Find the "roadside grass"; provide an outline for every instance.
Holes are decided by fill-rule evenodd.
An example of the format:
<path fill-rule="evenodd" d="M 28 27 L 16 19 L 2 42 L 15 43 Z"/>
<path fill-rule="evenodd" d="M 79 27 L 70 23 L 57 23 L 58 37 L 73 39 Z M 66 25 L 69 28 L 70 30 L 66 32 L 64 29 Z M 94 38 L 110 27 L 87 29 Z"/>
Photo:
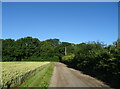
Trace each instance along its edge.
<path fill-rule="evenodd" d="M 44 68 L 37 73 L 33 76 L 32 76 L 23 82 L 19 87 L 41 87 L 43 89 L 43 88 L 46 89 L 49 85 L 52 74 L 54 66 L 54 63 L 51 63 L 47 65 L 46 64 L 45 68 Z"/>

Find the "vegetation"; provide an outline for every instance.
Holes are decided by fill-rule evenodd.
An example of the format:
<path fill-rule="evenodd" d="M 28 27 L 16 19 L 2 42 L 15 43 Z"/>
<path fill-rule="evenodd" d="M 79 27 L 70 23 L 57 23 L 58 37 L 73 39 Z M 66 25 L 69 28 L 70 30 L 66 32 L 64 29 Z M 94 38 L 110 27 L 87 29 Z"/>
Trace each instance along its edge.
<path fill-rule="evenodd" d="M 12 87 L 13 87 L 21 84 L 24 80 L 33 75 L 43 68 L 45 67 L 43 66 L 47 66 L 45 65 L 51 63 L 49 62 L 2 62 L 2 68 L 3 66 L 2 71 L 2 77 L 3 87 L 9 87 L 7 88 Z"/>
<path fill-rule="evenodd" d="M 51 63 L 48 65 L 36 74 L 34 75 L 36 76 L 33 76 L 24 81 L 19 87 L 41 87 L 43 89 L 47 88 L 49 85 L 49 84 L 52 74 L 54 66 L 54 63 Z"/>
<path fill-rule="evenodd" d="M 65 63 L 69 66 L 73 67 L 86 73 L 96 77 L 102 80 L 107 82 L 113 86 L 119 86 L 120 78 L 120 39 L 115 42 L 111 45 L 105 45 L 104 43 L 100 42 L 91 42 L 76 44 L 65 42 L 60 42 L 60 40 L 58 39 L 50 39 L 43 41 L 41 41 L 36 38 L 28 37 L 24 37 L 26 38 L 21 38 L 17 40 L 11 39 L 2 39 L 2 49 L 3 55 L 2 57 L 3 61 L 60 61 Z M 66 51 L 65 49 L 66 47 Z"/>
<path fill-rule="evenodd" d="M 62 56 L 63 54 L 63 52 L 64 48 L 60 48 L 59 45 L 60 47 L 60 43 L 59 39 L 51 39 L 44 41 L 40 41 L 36 38 L 28 37 L 24 37 L 26 38 L 22 38 L 15 41 L 14 39 L 2 39 L 2 61 L 32 61 L 34 58 L 34 61 L 58 61 L 58 58 Z M 60 53 L 59 51 L 60 49 Z"/>
<path fill-rule="evenodd" d="M 74 52 L 73 50 L 74 55 L 76 56 L 72 56 L 73 54 L 71 56 L 70 51 L 68 51 L 68 55 L 62 57 L 62 62 L 63 62 L 69 65 L 69 66 L 77 69 L 83 71 L 83 72 L 98 78 L 98 79 L 102 79 L 101 80 L 106 82 L 112 86 L 113 87 L 117 87 L 115 88 L 119 87 L 120 79 L 120 42 L 119 40 L 115 42 L 113 43 L 115 44 L 107 46 L 102 43 L 98 42 L 94 42 L 84 43 L 78 44 L 74 46 Z"/>

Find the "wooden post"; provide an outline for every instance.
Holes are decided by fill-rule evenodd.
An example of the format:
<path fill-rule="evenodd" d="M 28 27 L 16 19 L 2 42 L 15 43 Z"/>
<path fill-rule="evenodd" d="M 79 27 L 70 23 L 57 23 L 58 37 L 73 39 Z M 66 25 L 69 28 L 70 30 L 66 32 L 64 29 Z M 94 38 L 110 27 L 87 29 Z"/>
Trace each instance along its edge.
<path fill-rule="evenodd" d="M 66 48 L 65 46 L 65 57 L 67 55 Z"/>

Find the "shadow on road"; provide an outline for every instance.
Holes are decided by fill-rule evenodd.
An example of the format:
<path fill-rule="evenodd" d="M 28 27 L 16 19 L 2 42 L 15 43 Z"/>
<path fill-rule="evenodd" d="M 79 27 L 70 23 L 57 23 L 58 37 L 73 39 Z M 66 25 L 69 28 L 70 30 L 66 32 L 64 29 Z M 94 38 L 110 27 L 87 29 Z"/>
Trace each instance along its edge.
<path fill-rule="evenodd" d="M 114 89 L 120 89 L 120 81 L 119 83 L 120 79 L 118 79 L 115 75 L 114 77 L 110 74 L 106 74 L 101 71 L 102 72 L 97 72 L 95 73 L 94 71 L 94 73 L 90 71 L 84 71 L 74 67 L 74 66 L 67 65 L 64 63 L 68 68 L 71 68 L 77 70 L 81 73 L 85 74 L 86 75 L 90 75 L 90 76 L 103 82 L 107 85 Z M 108 76 L 105 76 L 106 75 Z M 119 78 L 120 78 L 120 77 L 119 76 Z"/>

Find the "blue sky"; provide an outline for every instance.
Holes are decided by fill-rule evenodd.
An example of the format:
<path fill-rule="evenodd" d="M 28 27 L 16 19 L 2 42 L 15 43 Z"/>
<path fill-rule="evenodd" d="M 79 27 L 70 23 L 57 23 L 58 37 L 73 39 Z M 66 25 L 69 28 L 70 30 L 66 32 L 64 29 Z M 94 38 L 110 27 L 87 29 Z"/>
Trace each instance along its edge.
<path fill-rule="evenodd" d="M 2 38 L 4 39 L 8 38 L 17 39 L 24 37 L 30 36 L 38 38 L 42 41 L 48 39 L 53 38 L 57 38 L 63 41 L 74 43 L 78 43 L 92 41 L 101 41 L 107 44 L 112 44 L 112 42 L 116 41 L 118 37 L 118 9 L 117 2 L 95 2 L 55 2 L 39 2 L 35 3 L 31 2 L 13 2 L 9 3 L 7 2 L 2 4 L 3 6 L 3 14 L 2 12 L 3 18 L 3 23 Z"/>

